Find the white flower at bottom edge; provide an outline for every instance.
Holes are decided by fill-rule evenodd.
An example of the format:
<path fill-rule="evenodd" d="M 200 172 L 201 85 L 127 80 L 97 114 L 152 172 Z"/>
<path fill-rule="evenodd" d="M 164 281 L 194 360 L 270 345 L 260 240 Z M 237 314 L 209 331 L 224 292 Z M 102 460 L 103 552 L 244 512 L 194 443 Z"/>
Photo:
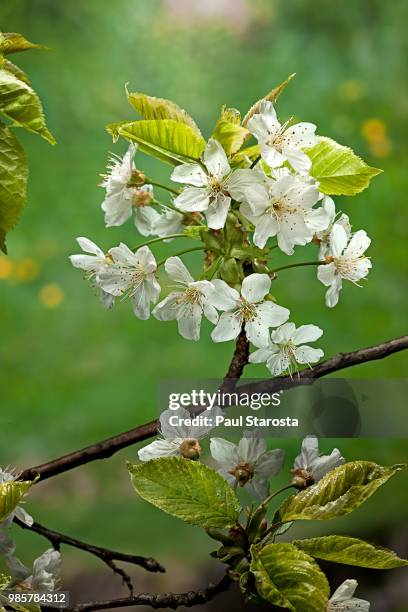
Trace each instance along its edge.
<path fill-rule="evenodd" d="M 212 339 L 216 342 L 228 341 L 236 338 L 244 325 L 248 340 L 259 347 L 267 347 L 269 338 L 269 328 L 278 326 L 287 320 L 289 316 L 289 310 L 264 299 L 269 292 L 271 280 L 267 274 L 252 273 L 242 281 L 241 296 L 235 289 L 230 287 L 225 281 L 218 279 L 212 280 L 215 290 L 212 297 L 212 304 L 218 309 L 224 311 L 211 335 Z"/>
<path fill-rule="evenodd" d="M 243 437 L 237 445 L 221 438 L 211 438 L 210 445 L 211 455 L 220 466 L 219 473 L 234 487 L 240 486 L 246 488 L 251 495 L 261 500 L 265 499 L 269 493 L 269 479 L 277 474 L 283 466 L 285 454 L 283 449 L 276 449 L 268 451 L 265 439 L 256 436 L 256 431 L 244 431 Z"/>
<path fill-rule="evenodd" d="M 357 581 L 353 579 L 347 579 L 337 589 L 329 600 L 327 608 L 327 612 L 368 612 L 370 608 L 370 603 L 367 601 L 353 597 L 358 585 Z"/>
<path fill-rule="evenodd" d="M 199 440 L 205 437 L 215 425 L 215 417 L 221 415 L 222 411 L 216 407 L 204 414 L 211 419 L 211 424 L 191 426 L 182 423 L 175 425 L 170 425 L 170 417 L 174 417 L 180 421 L 187 419 L 191 419 L 195 416 L 182 407 L 175 410 L 167 409 L 161 415 L 159 429 L 160 437 L 148 445 L 138 451 L 138 456 L 141 461 L 148 461 L 159 457 L 180 456 L 185 458 L 194 460 L 199 459 L 201 452 Z"/>
<path fill-rule="evenodd" d="M 105 254 L 94 242 L 84 237 L 78 237 L 76 240 L 85 254 L 71 255 L 69 258 L 73 266 L 82 270 L 85 272 L 85 279 L 91 283 L 91 285 L 98 285 L 97 281 L 98 275 L 108 269 L 108 268 L 112 263 L 112 259 L 109 253 Z M 114 297 L 103 290 L 100 290 L 100 297 L 102 305 L 107 309 L 111 308 L 114 302 Z"/>
<path fill-rule="evenodd" d="M 174 256 L 167 259 L 165 265 L 165 269 L 170 278 L 176 282 L 177 291 L 173 291 L 155 307 L 152 314 L 159 320 L 164 321 L 177 320 L 180 335 L 187 339 L 197 341 L 200 337 L 200 331 L 202 316 L 203 315 L 210 321 L 215 324 L 218 322 L 218 314 L 211 301 L 214 288 L 212 283 L 208 281 L 195 281 L 188 270 L 179 257 Z"/>
<path fill-rule="evenodd" d="M 176 167 L 171 176 L 172 181 L 189 185 L 175 198 L 174 203 L 176 207 L 185 212 L 204 212 L 208 226 L 213 229 L 220 229 L 224 227 L 232 198 L 240 202 L 243 197 L 244 188 L 255 182 L 259 181 L 258 173 L 248 169 L 239 169 L 231 171 L 227 156 L 221 144 L 216 139 L 209 139 L 203 155 L 205 167 L 197 163 L 182 164 Z"/>
<path fill-rule="evenodd" d="M 111 248 L 109 252 L 114 262 L 97 276 L 97 283 L 104 291 L 113 296 L 127 295 L 131 297 L 134 314 L 143 321 L 150 317 L 150 303 L 157 303 L 161 288 L 156 279 L 157 264 L 153 254 L 147 246 L 140 247 L 135 253 L 121 242 L 120 246 Z"/>
<path fill-rule="evenodd" d="M 326 256 L 327 264 L 318 266 L 317 277 L 325 286 L 330 287 L 327 291 L 325 300 L 328 307 L 334 307 L 338 302 L 343 279 L 348 280 L 357 285 L 360 280 L 367 276 L 369 271 L 372 266 L 370 259 L 363 254 L 369 246 L 371 241 L 364 230 L 360 230 L 355 233 L 348 243 L 348 237 L 345 229 L 340 224 L 335 224 L 330 235 L 330 250 L 329 257 Z"/>
<path fill-rule="evenodd" d="M 13 588 L 20 585 L 26 590 L 53 592 L 57 587 L 60 578 L 61 564 L 61 555 L 59 551 L 50 548 L 34 561 L 32 570 L 28 569 L 17 557 L 6 557 L 6 563 L 12 577 L 9 587 Z"/>
<path fill-rule="evenodd" d="M 249 358 L 250 363 L 265 363 L 272 375 L 277 376 L 286 371 L 292 374 L 292 368 L 299 364 L 305 364 L 309 365 L 318 361 L 324 355 L 323 351 L 303 344 L 305 342 L 316 341 L 324 332 L 318 327 L 314 325 L 304 325 L 297 328 L 294 323 L 288 322 L 277 329 L 272 331 L 267 348 L 260 348 L 252 353 Z"/>
<path fill-rule="evenodd" d="M 289 125 L 289 121 L 281 125 L 277 118 L 275 110 L 272 102 L 265 100 L 261 102 L 260 112 L 254 115 L 248 122 L 248 128 L 258 141 L 260 148 L 262 157 L 271 168 L 282 166 L 285 161 L 288 161 L 295 170 L 300 173 L 307 173 L 311 167 L 311 160 L 302 149 L 307 147 L 311 147 L 317 144 L 317 138 L 315 134 L 316 126 L 311 123 L 303 122 L 293 125 Z"/>
<path fill-rule="evenodd" d="M 337 447 L 332 451 L 330 455 L 319 455 L 318 440 L 316 436 L 308 436 L 302 441 L 301 453 L 296 457 L 292 474 L 294 475 L 293 484 L 299 488 L 304 488 L 318 482 L 324 475 L 345 463 L 345 461 Z"/>
<path fill-rule="evenodd" d="M 319 244 L 319 259 L 323 260 L 326 256 L 330 254 L 330 237 L 333 227 L 337 224 L 342 226 L 346 232 L 348 239 L 351 234 L 351 227 L 348 215 L 344 213 L 341 214 L 337 217 L 334 200 L 328 196 L 324 196 L 322 202 L 322 207 L 326 212 L 329 218 L 329 224 L 327 228 L 321 231 L 317 231 L 315 235 L 316 240 Z"/>

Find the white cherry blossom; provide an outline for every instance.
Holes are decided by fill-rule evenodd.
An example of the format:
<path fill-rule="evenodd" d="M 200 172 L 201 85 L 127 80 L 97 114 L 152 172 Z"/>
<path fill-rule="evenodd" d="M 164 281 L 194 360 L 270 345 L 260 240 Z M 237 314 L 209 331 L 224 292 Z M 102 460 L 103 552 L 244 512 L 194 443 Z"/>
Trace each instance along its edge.
<path fill-rule="evenodd" d="M 150 317 L 150 303 L 156 303 L 160 293 L 160 286 L 156 279 L 157 264 L 153 254 L 147 246 L 140 247 L 135 253 L 121 242 L 120 246 L 111 248 L 109 252 L 114 263 L 98 275 L 97 283 L 104 291 L 113 296 L 127 296 L 131 298 L 134 314 L 143 321 Z"/>
<path fill-rule="evenodd" d="M 248 187 L 245 192 L 246 200 L 241 206 L 240 211 L 256 227 L 253 238 L 254 244 L 260 248 L 264 248 L 269 238 L 277 235 L 278 247 L 288 255 L 293 254 L 295 245 L 304 245 L 310 242 L 316 232 L 324 230 L 329 222 L 329 215 L 323 207 L 313 208 L 320 198 L 317 186 L 304 181 L 292 174 L 284 174 L 280 178 Z"/>
<path fill-rule="evenodd" d="M 187 339 L 197 341 L 199 341 L 201 322 L 203 314 L 210 321 L 215 324 L 218 322 L 218 314 L 211 300 L 214 289 L 213 284 L 207 280 L 199 281 L 195 281 L 188 270 L 179 257 L 171 257 L 166 260 L 165 269 L 170 278 L 175 281 L 177 290 L 172 292 L 154 308 L 153 314 L 157 319 L 162 321 L 177 320 L 180 335 Z"/>
<path fill-rule="evenodd" d="M 332 451 L 330 455 L 319 455 L 318 440 L 316 436 L 308 436 L 302 441 L 301 453 L 296 457 L 292 472 L 294 476 L 293 481 L 294 485 L 299 488 L 303 488 L 311 485 L 319 481 L 327 473 L 346 462 L 337 448 Z"/>
<path fill-rule="evenodd" d="M 288 322 L 277 329 L 272 331 L 267 348 L 260 348 L 250 355 L 249 360 L 252 363 L 265 363 L 273 376 L 278 376 L 287 371 L 291 374 L 297 364 L 305 364 L 309 365 L 318 361 L 322 358 L 324 354 L 322 350 L 311 347 L 302 343 L 316 341 L 324 333 L 321 329 L 314 325 L 304 325 L 297 328 L 294 323 Z"/>
<path fill-rule="evenodd" d="M 175 198 L 174 203 L 176 207 L 185 212 L 204 212 L 209 227 L 213 229 L 220 229 L 224 227 L 232 199 L 241 200 L 244 196 L 244 189 L 254 182 L 259 180 L 257 174 L 248 169 L 231 170 L 226 154 L 220 143 L 213 139 L 209 139 L 203 155 L 205 168 L 197 163 L 189 163 L 180 165 L 175 168 L 171 176 L 173 181 L 189 185 Z"/>
<path fill-rule="evenodd" d="M 261 500 L 265 499 L 269 493 L 269 479 L 277 474 L 283 466 L 285 454 L 281 448 L 268 451 L 265 439 L 258 436 L 255 431 L 244 431 L 243 437 L 237 445 L 221 438 L 211 438 L 210 447 L 212 456 L 220 467 L 219 472 L 233 487 L 241 486 L 246 488 L 251 495 Z"/>
<path fill-rule="evenodd" d="M 27 590 L 35 591 L 52 592 L 56 590 L 60 579 L 61 563 L 61 555 L 59 551 L 50 548 L 34 561 L 32 570 L 28 569 L 17 557 L 6 557 L 6 563 L 12 579 L 8 587 L 13 588 L 20 586 Z"/>
<path fill-rule="evenodd" d="M 337 589 L 329 600 L 327 608 L 327 612 L 368 612 L 370 608 L 370 604 L 368 601 L 360 599 L 354 597 L 354 594 L 357 588 L 358 584 L 355 579 L 347 579 Z"/>
<path fill-rule="evenodd" d="M 201 452 L 199 440 L 205 437 L 214 428 L 216 421 L 216 416 L 222 415 L 222 411 L 216 407 L 204 414 L 210 423 L 207 425 L 201 425 L 189 426 L 182 422 L 186 419 L 191 419 L 195 416 L 182 407 L 175 410 L 167 409 L 160 415 L 159 434 L 159 438 L 138 451 L 138 456 L 141 461 L 148 461 L 159 457 L 180 456 L 189 459 L 196 460 L 200 458 Z M 177 425 L 172 425 L 170 420 L 172 418 L 181 423 Z"/>
<path fill-rule="evenodd" d="M 316 232 L 315 236 L 316 240 L 319 244 L 319 259 L 322 260 L 330 253 L 330 234 L 335 224 L 341 225 L 346 232 L 348 238 L 351 234 L 351 227 L 348 215 L 343 213 L 338 216 L 337 215 L 334 202 L 331 197 L 325 195 L 322 201 L 322 206 L 327 213 L 329 218 L 329 226 L 324 230 Z"/>
<path fill-rule="evenodd" d="M 211 335 L 212 339 L 216 342 L 232 340 L 237 337 L 244 325 L 248 340 L 257 346 L 268 347 L 269 328 L 278 326 L 287 320 L 289 316 L 289 310 L 265 299 L 270 290 L 271 280 L 267 274 L 254 273 L 246 277 L 242 283 L 241 294 L 222 280 L 216 279 L 212 281 L 215 289 L 212 298 L 212 304 L 218 309 L 224 311 Z"/>
<path fill-rule="evenodd" d="M 112 258 L 109 253 L 105 254 L 94 242 L 84 237 L 78 237 L 76 240 L 85 254 L 71 255 L 70 260 L 73 266 L 82 270 L 85 272 L 85 279 L 89 281 L 93 285 L 98 286 L 98 275 L 108 269 L 108 268 L 112 263 Z M 102 305 L 106 308 L 111 308 L 114 302 L 114 296 L 101 289 L 100 292 L 100 297 Z"/>
<path fill-rule="evenodd" d="M 289 162 L 294 169 L 300 173 L 307 173 L 311 167 L 311 160 L 302 149 L 306 147 L 311 147 L 317 144 L 317 138 L 315 134 L 316 127 L 314 124 L 304 122 L 293 125 L 289 125 L 289 121 L 282 125 L 278 120 L 272 102 L 268 101 L 263 101 L 260 108 L 260 112 L 252 117 L 248 122 L 248 128 L 258 141 L 260 148 L 262 157 L 271 168 L 282 166 L 285 161 Z"/>
<path fill-rule="evenodd" d="M 132 184 L 132 180 L 138 172 L 134 163 L 134 159 L 137 147 L 132 143 L 123 158 L 114 155 L 109 159 L 108 170 L 101 185 L 106 188 L 106 196 L 101 206 L 105 214 L 105 227 L 119 226 L 126 222 L 135 211 L 135 226 L 142 235 L 150 235 L 147 229 L 153 220 L 155 212 L 150 206 L 154 199 L 153 189 L 152 185 L 146 184 L 138 185 Z"/>
<path fill-rule="evenodd" d="M 371 241 L 364 230 L 359 230 L 353 235 L 349 242 L 346 230 L 340 224 L 335 224 L 330 235 L 330 249 L 329 256 L 326 256 L 327 264 L 318 266 L 317 278 L 326 286 L 330 288 L 326 291 L 326 305 L 333 308 L 338 302 L 343 279 L 350 281 L 357 285 L 359 281 L 367 276 L 369 271 L 372 266 L 370 259 L 363 254 L 369 246 Z"/>

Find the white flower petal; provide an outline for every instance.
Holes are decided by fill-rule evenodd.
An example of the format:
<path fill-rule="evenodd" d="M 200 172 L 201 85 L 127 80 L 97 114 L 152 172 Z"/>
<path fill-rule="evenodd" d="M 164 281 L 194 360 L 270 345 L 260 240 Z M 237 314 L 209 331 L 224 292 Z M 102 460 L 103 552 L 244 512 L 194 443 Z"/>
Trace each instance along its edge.
<path fill-rule="evenodd" d="M 303 345 L 295 348 L 294 351 L 294 356 L 298 364 L 309 364 L 318 362 L 324 355 L 324 352 L 320 349 L 313 348 L 307 345 Z"/>
<path fill-rule="evenodd" d="M 280 344 L 287 343 L 292 340 L 296 330 L 295 324 L 291 322 L 287 322 L 272 332 L 271 337 L 273 343 Z"/>
<path fill-rule="evenodd" d="M 296 329 L 293 334 L 291 339 L 295 345 L 299 345 L 304 342 L 311 342 L 315 341 L 321 337 L 324 331 L 316 325 L 309 324 L 307 325 L 303 325 Z"/>
<path fill-rule="evenodd" d="M 354 234 L 344 252 L 344 256 L 351 258 L 356 258 L 360 257 L 366 251 L 370 245 L 371 241 L 367 234 L 364 230 L 359 230 Z"/>
<path fill-rule="evenodd" d="M 22 522 L 26 525 L 30 527 L 33 525 L 34 521 L 33 517 L 29 514 L 27 513 L 23 507 L 19 506 L 17 506 L 14 511 L 15 516 Z M 1 523 L 0 525 L 0 533 L 1 531 Z"/>
<path fill-rule="evenodd" d="M 220 279 L 215 279 L 211 282 L 214 288 L 214 291 L 211 295 L 210 300 L 213 306 L 220 310 L 228 311 L 236 308 L 240 296 L 238 292 L 227 284 L 226 282 Z"/>
<path fill-rule="evenodd" d="M 153 254 L 148 246 L 143 246 L 136 251 L 134 255 L 135 259 L 135 263 L 142 267 L 144 272 L 150 274 L 157 270 L 157 266 L 155 258 Z"/>
<path fill-rule="evenodd" d="M 296 124 L 289 127 L 285 130 L 283 138 L 285 145 L 293 149 L 301 149 L 307 147 L 314 147 L 317 143 L 317 138 L 315 134 L 316 129 L 316 125 L 306 122 L 303 122 Z"/>
<path fill-rule="evenodd" d="M 128 220 L 132 213 L 132 202 L 130 194 L 130 190 L 125 190 L 120 192 L 108 194 L 101 206 L 102 209 L 105 213 L 104 219 L 106 227 L 120 226 Z"/>
<path fill-rule="evenodd" d="M 288 370 L 290 365 L 290 361 L 288 355 L 279 351 L 278 353 L 272 354 L 266 363 L 266 366 L 273 376 L 278 376 Z"/>
<path fill-rule="evenodd" d="M 178 283 L 185 285 L 194 282 L 194 280 L 190 273 L 180 258 L 181 257 L 173 256 L 167 259 L 165 263 L 165 269 L 170 278 Z"/>
<path fill-rule="evenodd" d="M 85 237 L 79 237 L 76 239 L 79 245 L 84 252 L 88 253 L 102 257 L 104 257 L 104 253 L 103 252 L 94 242 L 90 240 Z"/>
<path fill-rule="evenodd" d="M 142 207 L 135 208 L 135 215 L 134 219 L 135 225 L 139 233 L 144 236 L 149 236 L 155 233 L 154 229 L 154 225 L 160 218 L 159 214 L 153 207 L 149 206 Z"/>
<path fill-rule="evenodd" d="M 260 348 L 250 354 L 249 358 L 249 362 L 257 364 L 258 363 L 264 363 L 270 358 L 274 351 L 271 350 L 270 346 L 267 347 L 269 348 Z"/>
<path fill-rule="evenodd" d="M 208 226 L 212 229 L 221 229 L 224 227 L 229 209 L 230 208 L 231 198 L 222 193 L 218 193 L 214 201 L 212 201 L 206 210 L 205 214 L 207 221 Z"/>
<path fill-rule="evenodd" d="M 177 312 L 178 330 L 181 336 L 189 340 L 198 341 L 200 337 L 200 330 L 202 315 L 202 307 L 198 304 L 193 304 L 185 302 L 181 306 Z"/>
<path fill-rule="evenodd" d="M 290 312 L 287 308 L 278 305 L 270 301 L 268 301 L 263 303 L 256 306 L 257 313 L 257 317 L 261 322 L 261 323 L 267 327 L 276 327 L 284 323 L 289 318 Z"/>
<path fill-rule="evenodd" d="M 267 445 L 265 439 L 250 434 L 253 432 L 244 432 L 244 436 L 239 442 L 238 446 L 238 450 L 241 461 L 246 463 L 253 464 L 258 460 L 260 456 L 264 454 L 267 448 Z"/>
<path fill-rule="evenodd" d="M 322 265 L 318 266 L 317 273 L 318 280 L 326 286 L 331 286 L 335 279 L 336 275 L 336 268 L 334 262 L 328 263 L 330 264 Z"/>
<path fill-rule="evenodd" d="M 262 157 L 268 165 L 272 168 L 276 168 L 281 166 L 285 162 L 285 157 L 278 151 L 273 147 L 266 144 L 261 143 L 260 148 Z"/>
<path fill-rule="evenodd" d="M 230 340 L 234 339 L 239 335 L 241 328 L 241 322 L 236 312 L 223 312 L 220 317 L 217 326 L 212 330 L 211 337 L 214 342 L 221 342 Z"/>
<path fill-rule="evenodd" d="M 269 494 L 269 484 L 268 480 L 264 479 L 253 478 L 245 484 L 244 487 L 248 492 L 252 496 L 261 501 L 267 498 Z"/>
<path fill-rule="evenodd" d="M 231 442 L 221 438 L 215 437 L 210 439 L 210 451 L 213 458 L 218 464 L 222 466 L 226 469 L 230 469 L 236 466 L 240 461 L 238 450 L 237 446 Z"/>
<path fill-rule="evenodd" d="M 342 280 L 340 276 L 336 276 L 332 284 L 327 291 L 325 297 L 325 302 L 327 307 L 331 308 L 336 306 L 338 302 L 339 298 L 339 294 L 342 287 Z"/>
<path fill-rule="evenodd" d="M 192 187 L 188 187 L 183 190 L 181 194 L 176 197 L 174 201 L 175 206 L 181 210 L 187 212 L 202 212 L 208 208 L 210 201 L 210 191 L 206 188 Z"/>
<path fill-rule="evenodd" d="M 347 244 L 347 234 L 343 227 L 336 223 L 333 227 L 330 237 L 330 246 L 332 254 L 335 258 L 340 257 Z"/>
<path fill-rule="evenodd" d="M 338 449 L 334 449 L 329 456 L 322 456 L 314 459 L 311 464 L 311 469 L 314 481 L 318 482 L 323 476 L 337 467 L 344 464 L 345 460 Z"/>
<path fill-rule="evenodd" d="M 311 160 L 308 155 L 299 149 L 284 147 L 283 152 L 284 156 L 296 172 L 305 174 L 309 172 L 312 164 Z"/>
<path fill-rule="evenodd" d="M 255 225 L 256 225 L 254 234 L 253 241 L 255 245 L 262 249 L 265 247 L 267 242 L 269 238 L 274 236 L 278 233 L 279 229 L 279 222 L 273 217 L 269 214 L 264 214 L 257 218 Z"/>
<path fill-rule="evenodd" d="M 301 452 L 296 458 L 294 464 L 294 469 L 301 469 L 310 470 L 313 462 L 317 460 L 319 456 L 318 440 L 316 436 L 308 436 L 303 440 L 301 448 Z"/>
<path fill-rule="evenodd" d="M 172 292 L 166 297 L 156 306 L 152 312 L 153 316 L 157 319 L 163 321 L 168 321 L 176 319 L 179 308 L 180 301 L 185 293 L 182 292 Z"/>
<path fill-rule="evenodd" d="M 332 596 L 329 602 L 339 601 L 337 602 L 345 601 L 352 598 L 357 588 L 358 584 L 355 579 L 348 579 L 343 582 L 338 588 Z"/>
<path fill-rule="evenodd" d="M 246 277 L 245 277 L 242 283 L 241 294 L 248 302 L 253 303 L 257 303 L 261 301 L 268 293 L 270 289 L 271 283 L 270 277 L 266 274 L 254 273 Z"/>
<path fill-rule="evenodd" d="M 196 187 L 202 187 L 208 185 L 208 178 L 206 174 L 200 165 L 196 163 L 189 163 L 185 164 L 182 164 L 176 167 L 173 171 L 170 178 L 175 182 L 192 185 Z"/>
<path fill-rule="evenodd" d="M 203 312 L 205 316 L 209 321 L 215 325 L 218 323 L 219 316 L 217 311 L 214 306 L 207 301 L 205 301 L 203 305 Z"/>
<path fill-rule="evenodd" d="M 141 461 L 147 461 L 161 457 L 175 456 L 179 454 L 179 445 L 173 441 L 166 440 L 162 439 L 159 439 L 138 450 L 138 456 Z"/>
<path fill-rule="evenodd" d="M 262 455 L 258 460 L 255 467 L 255 474 L 260 477 L 266 478 L 270 478 L 278 474 L 282 468 L 284 463 L 285 457 L 285 453 L 283 449 L 275 449 L 267 452 Z"/>
<path fill-rule="evenodd" d="M 218 180 L 222 180 L 230 171 L 230 166 L 225 152 L 221 144 L 216 139 L 209 139 L 204 152 L 204 162 L 210 174 L 217 178 Z"/>

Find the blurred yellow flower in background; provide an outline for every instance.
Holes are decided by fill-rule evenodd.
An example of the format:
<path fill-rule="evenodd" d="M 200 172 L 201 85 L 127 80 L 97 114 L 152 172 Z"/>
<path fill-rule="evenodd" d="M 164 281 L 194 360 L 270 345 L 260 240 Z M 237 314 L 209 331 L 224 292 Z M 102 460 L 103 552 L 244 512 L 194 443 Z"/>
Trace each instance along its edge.
<path fill-rule="evenodd" d="M 16 279 L 21 282 L 28 282 L 33 280 L 37 278 L 39 273 L 39 267 L 38 263 L 34 260 L 29 258 L 26 258 L 15 264 L 13 276 Z"/>
<path fill-rule="evenodd" d="M 381 119 L 375 118 L 370 118 L 363 122 L 361 129 L 362 135 L 368 143 L 371 154 L 377 157 L 386 157 L 391 153 L 392 149 L 391 142 L 388 137 L 386 124 Z"/>
<path fill-rule="evenodd" d="M 347 80 L 342 82 L 339 86 L 339 95 L 343 100 L 350 103 L 358 101 L 363 95 L 365 91 L 365 87 L 364 84 L 356 80 Z"/>
<path fill-rule="evenodd" d="M 39 294 L 39 298 L 42 304 L 47 308 L 55 308 L 59 306 L 63 302 L 64 298 L 64 294 L 61 288 L 57 284 L 53 283 L 50 283 L 43 286 L 40 290 Z"/>
<path fill-rule="evenodd" d="M 9 278 L 12 273 L 13 267 L 13 265 L 11 261 L 5 256 L 1 256 L 0 259 L 0 279 L 5 279 Z"/>

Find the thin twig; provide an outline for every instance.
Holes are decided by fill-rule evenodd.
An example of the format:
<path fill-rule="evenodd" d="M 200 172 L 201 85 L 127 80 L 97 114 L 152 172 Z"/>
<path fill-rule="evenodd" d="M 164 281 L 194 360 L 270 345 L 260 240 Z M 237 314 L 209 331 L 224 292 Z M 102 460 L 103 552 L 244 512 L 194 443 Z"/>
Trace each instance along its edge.
<path fill-rule="evenodd" d="M 105 609 L 144 605 L 154 609 L 165 608 L 175 609 L 181 606 L 188 607 L 206 603 L 211 600 L 217 595 L 228 590 L 232 581 L 226 574 L 219 583 L 215 585 L 211 584 L 204 589 L 196 591 L 191 591 L 183 593 L 172 593 L 154 594 L 142 593 L 131 597 L 112 600 L 91 602 L 79 604 L 69 610 L 72 612 L 90 612 L 94 610 L 101 610 Z"/>
<path fill-rule="evenodd" d="M 150 572 L 165 572 L 164 567 L 151 557 L 146 557 L 124 553 L 93 545 L 71 537 L 50 529 L 36 522 L 29 526 L 18 519 L 14 517 L 14 522 L 22 528 L 32 531 L 46 538 L 56 550 L 60 549 L 61 543 L 74 548 L 82 550 L 99 558 L 110 568 L 117 574 L 120 575 L 123 581 L 127 586 L 133 595 L 133 586 L 130 578 L 126 572 L 115 564 L 115 561 L 120 561 L 139 566 Z"/>
<path fill-rule="evenodd" d="M 133 429 L 40 465 L 26 469 L 19 476 L 19 480 L 32 480 L 40 475 L 39 482 L 59 474 L 96 460 L 108 458 L 122 449 L 155 436 L 157 432 L 158 421 L 155 420 Z M 328 360 L 300 372 L 298 376 L 292 378 L 288 376 L 240 386 L 238 391 L 247 393 L 264 391 L 268 392 L 274 389 L 288 388 L 311 382 L 315 379 L 349 367 L 374 360 L 382 359 L 392 354 L 408 348 L 408 335 L 371 347 L 347 353 L 340 353 Z"/>

